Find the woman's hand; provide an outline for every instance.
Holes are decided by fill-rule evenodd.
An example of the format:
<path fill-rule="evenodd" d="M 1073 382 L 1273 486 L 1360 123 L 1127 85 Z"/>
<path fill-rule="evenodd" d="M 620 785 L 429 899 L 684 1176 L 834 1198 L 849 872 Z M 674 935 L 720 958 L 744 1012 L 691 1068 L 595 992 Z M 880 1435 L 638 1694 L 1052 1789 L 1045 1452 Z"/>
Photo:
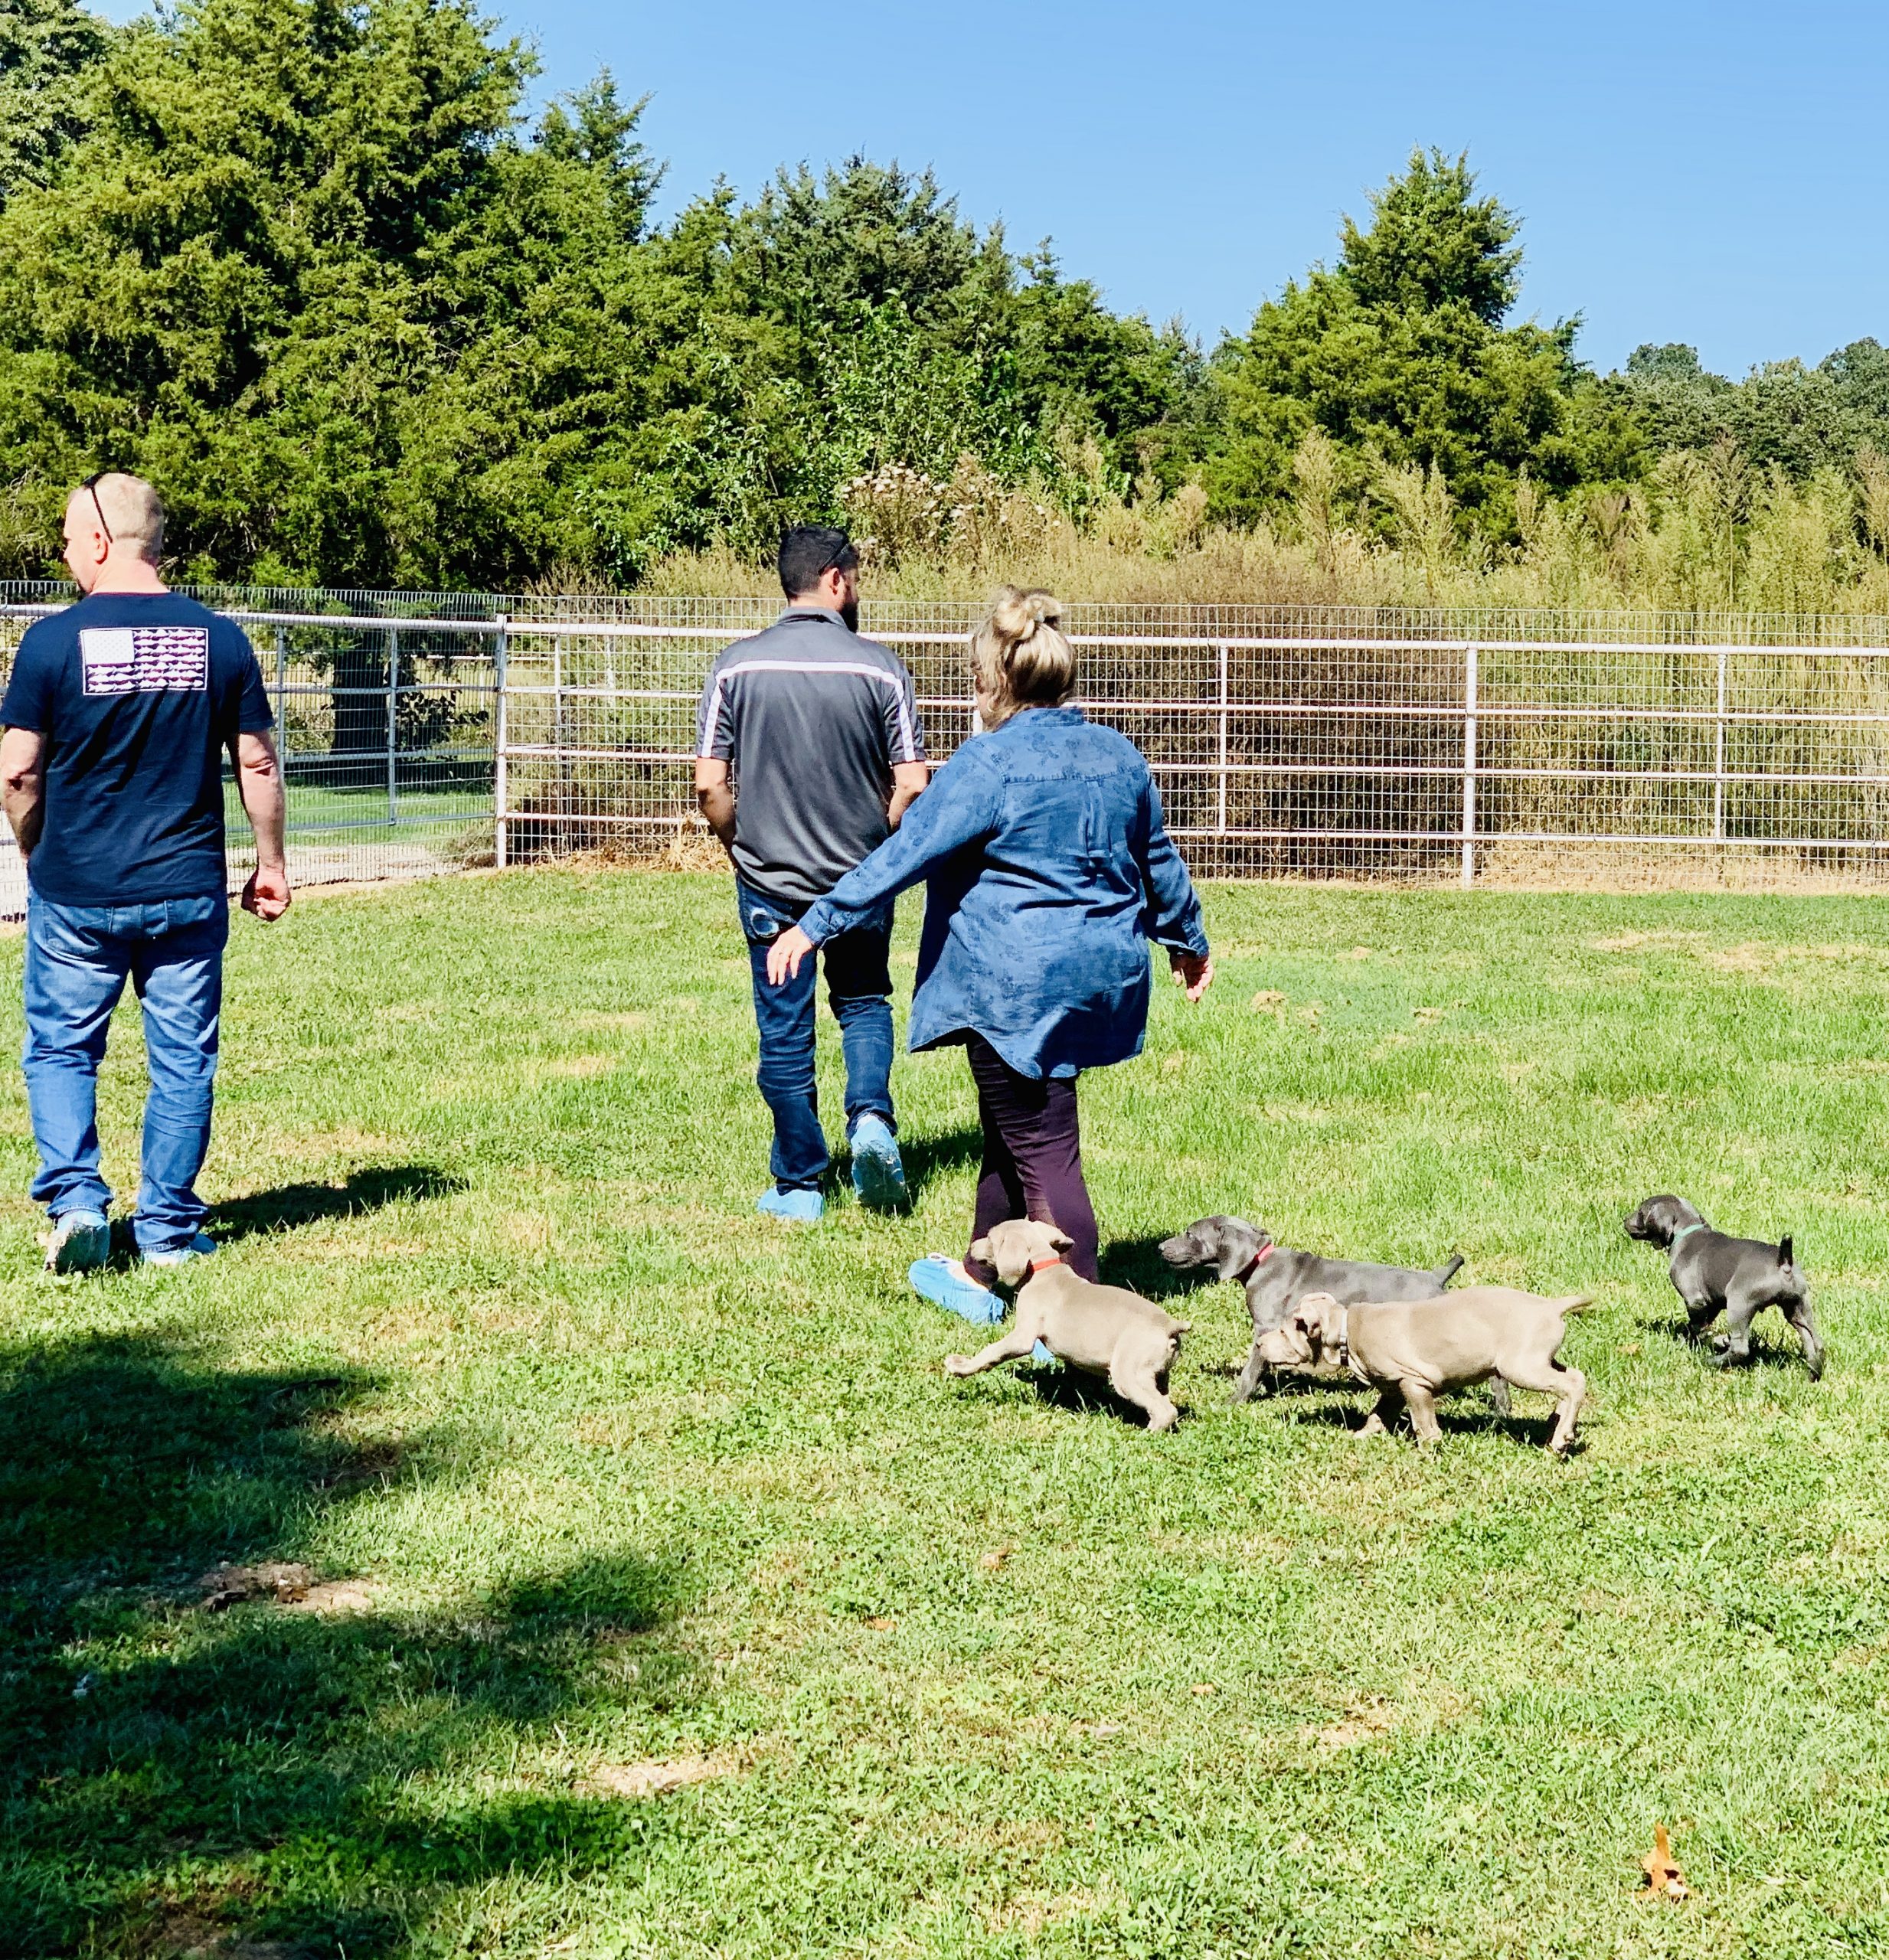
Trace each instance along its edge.
<path fill-rule="evenodd" d="M 783 985 L 789 977 L 797 977 L 803 960 L 815 950 L 815 945 L 797 924 L 790 926 L 777 937 L 769 950 L 766 969 L 770 983 L 776 987 Z"/>
<path fill-rule="evenodd" d="M 1189 1002 L 1198 1002 L 1211 985 L 1214 971 L 1211 956 L 1196 956 L 1184 951 L 1170 952 L 1171 969 L 1177 985 L 1182 986 Z"/>

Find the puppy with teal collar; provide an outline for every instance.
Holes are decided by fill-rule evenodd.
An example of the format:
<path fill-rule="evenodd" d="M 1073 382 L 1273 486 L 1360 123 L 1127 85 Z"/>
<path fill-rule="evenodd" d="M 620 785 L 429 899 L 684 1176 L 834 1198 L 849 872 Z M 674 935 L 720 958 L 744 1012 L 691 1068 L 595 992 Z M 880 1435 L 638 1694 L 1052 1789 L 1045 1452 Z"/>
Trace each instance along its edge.
<path fill-rule="evenodd" d="M 1725 1315 L 1724 1333 L 1718 1338 L 1717 1364 L 1722 1367 L 1751 1358 L 1751 1322 L 1765 1307 L 1775 1305 L 1799 1336 L 1809 1376 L 1815 1380 L 1822 1374 L 1825 1352 L 1812 1316 L 1806 1283 L 1794 1259 L 1792 1239 L 1788 1234 L 1776 1243 L 1733 1237 L 1713 1230 L 1695 1206 L 1669 1193 L 1649 1197 L 1623 1221 L 1627 1236 L 1668 1250 L 1671 1279 L 1686 1309 L 1690 1338 L 1699 1341 L 1720 1314 Z"/>

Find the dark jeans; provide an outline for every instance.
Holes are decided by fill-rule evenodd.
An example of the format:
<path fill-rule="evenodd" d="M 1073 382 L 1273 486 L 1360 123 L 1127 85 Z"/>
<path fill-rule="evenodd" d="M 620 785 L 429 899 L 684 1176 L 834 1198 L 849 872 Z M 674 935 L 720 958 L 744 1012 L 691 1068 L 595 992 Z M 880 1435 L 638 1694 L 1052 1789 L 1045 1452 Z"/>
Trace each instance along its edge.
<path fill-rule="evenodd" d="M 737 880 L 741 924 L 749 946 L 760 1049 L 757 1085 L 773 1116 L 775 1132 L 770 1165 L 778 1188 L 818 1188 L 832 1161 L 817 1112 L 815 1004 L 817 964 L 825 969 L 829 1005 L 841 1028 L 846 1078 L 845 1109 L 848 1132 L 861 1116 L 871 1112 L 894 1124 L 889 1083 L 894 1047 L 889 967 L 890 917 L 833 938 L 802 962 L 799 975 L 775 988 L 766 978 L 766 958 L 773 940 L 809 907 L 806 904 L 772 900 Z"/>
<path fill-rule="evenodd" d="M 110 907 L 58 906 L 30 893 L 24 982 L 26 1032 L 23 1063 L 41 1168 L 31 1193 L 55 1219 L 72 1209 L 108 1212 L 113 1194 L 102 1177 L 96 1110 L 96 1081 L 112 1013 L 129 978 L 142 1005 L 149 1077 L 135 1233 L 142 1250 L 156 1250 L 189 1240 L 208 1214 L 194 1187 L 209 1144 L 218 1043 L 222 957 L 228 929 L 227 901 L 221 895 Z"/>
<path fill-rule="evenodd" d="M 967 1054 L 979 1096 L 984 1147 L 972 1235 L 973 1243 L 1000 1222 L 1024 1217 L 1053 1224 L 1074 1241 L 1064 1258 L 1080 1277 L 1097 1281 L 1098 1230 L 1081 1163 L 1076 1079 L 1072 1077 L 1029 1078 L 1011 1068 L 989 1043 L 973 1033 L 967 1038 Z M 996 1279 L 993 1269 L 967 1257 L 966 1270 L 986 1286 Z"/>

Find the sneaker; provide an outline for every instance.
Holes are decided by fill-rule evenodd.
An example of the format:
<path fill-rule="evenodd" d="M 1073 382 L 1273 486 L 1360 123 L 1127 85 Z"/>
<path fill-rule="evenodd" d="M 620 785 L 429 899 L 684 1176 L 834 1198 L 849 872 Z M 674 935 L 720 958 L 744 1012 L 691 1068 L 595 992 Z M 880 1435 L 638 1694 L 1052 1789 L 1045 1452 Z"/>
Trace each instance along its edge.
<path fill-rule="evenodd" d="M 764 1193 L 757 1202 L 757 1211 L 796 1222 L 811 1223 L 819 1223 L 823 1217 L 824 1200 L 819 1191 L 799 1187 L 785 1190 L 777 1187 Z"/>
<path fill-rule="evenodd" d="M 908 1281 L 920 1296 L 976 1325 L 994 1325 L 1002 1321 L 1007 1310 L 1000 1295 L 970 1278 L 962 1260 L 935 1254 L 913 1263 L 908 1270 Z"/>
<path fill-rule="evenodd" d="M 109 1227 L 105 1215 L 90 1209 L 74 1209 L 61 1214 L 53 1221 L 53 1230 L 44 1261 L 46 1269 L 57 1275 L 95 1270 L 106 1264 L 110 1253 Z"/>
<path fill-rule="evenodd" d="M 214 1255 L 218 1250 L 217 1243 L 201 1232 L 185 1241 L 140 1251 L 141 1263 L 146 1266 L 164 1267 L 183 1266 L 199 1259 Z"/>
<path fill-rule="evenodd" d="M 910 1200 L 900 1153 L 894 1135 L 883 1117 L 869 1112 L 861 1117 L 851 1132 L 851 1178 L 860 1204 L 874 1210 L 891 1211 L 904 1207 Z"/>

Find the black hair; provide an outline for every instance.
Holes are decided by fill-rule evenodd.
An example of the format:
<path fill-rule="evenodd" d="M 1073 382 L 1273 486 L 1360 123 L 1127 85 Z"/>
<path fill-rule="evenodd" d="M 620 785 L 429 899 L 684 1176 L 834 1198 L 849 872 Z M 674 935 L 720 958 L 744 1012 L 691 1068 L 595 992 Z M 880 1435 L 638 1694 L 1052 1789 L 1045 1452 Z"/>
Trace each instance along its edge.
<path fill-rule="evenodd" d="M 782 534 L 777 565 L 785 596 L 792 600 L 814 590 L 826 570 L 835 568 L 846 572 L 857 568 L 857 552 L 845 531 L 831 526 L 800 525 L 790 528 Z"/>

